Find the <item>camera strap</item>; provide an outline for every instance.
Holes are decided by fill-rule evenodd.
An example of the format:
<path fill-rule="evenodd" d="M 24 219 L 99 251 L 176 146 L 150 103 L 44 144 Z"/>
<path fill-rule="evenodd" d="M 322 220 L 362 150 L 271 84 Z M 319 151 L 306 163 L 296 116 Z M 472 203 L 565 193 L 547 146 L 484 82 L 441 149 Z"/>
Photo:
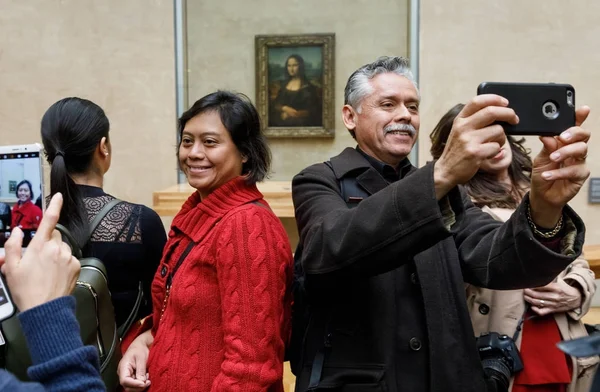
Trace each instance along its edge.
<path fill-rule="evenodd" d="M 524 322 L 524 321 L 538 317 L 536 316 L 538 315 L 533 315 L 529 317 L 526 317 L 529 311 L 531 306 L 529 303 L 525 303 L 525 309 L 517 325 L 516 330 L 513 336 L 513 340 L 516 344 L 516 342 L 522 330 L 522 326 Z"/>

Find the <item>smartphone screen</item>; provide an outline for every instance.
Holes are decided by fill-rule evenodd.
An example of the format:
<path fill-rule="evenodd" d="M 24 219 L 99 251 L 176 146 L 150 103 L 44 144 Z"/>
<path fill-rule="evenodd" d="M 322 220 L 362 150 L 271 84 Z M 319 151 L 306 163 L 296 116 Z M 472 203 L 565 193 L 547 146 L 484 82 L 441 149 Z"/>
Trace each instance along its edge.
<path fill-rule="evenodd" d="M 18 226 L 24 232 L 23 245 L 25 249 L 34 236 L 41 220 L 44 205 L 43 182 L 41 163 L 41 149 L 39 145 L 8 146 L 0 146 L 0 245 L 2 249 L 13 228 Z"/>

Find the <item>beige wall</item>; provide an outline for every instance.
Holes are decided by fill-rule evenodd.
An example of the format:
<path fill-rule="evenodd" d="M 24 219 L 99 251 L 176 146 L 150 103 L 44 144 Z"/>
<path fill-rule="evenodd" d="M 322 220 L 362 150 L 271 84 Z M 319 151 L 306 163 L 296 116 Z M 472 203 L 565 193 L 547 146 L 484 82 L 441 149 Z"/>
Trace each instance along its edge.
<path fill-rule="evenodd" d="M 422 97 L 422 120 L 419 153 L 421 165 L 430 158 L 428 134 L 441 116 L 457 102 L 464 102 L 475 95 L 478 84 L 483 81 L 564 82 L 572 84 L 576 90 L 576 104 L 588 104 L 593 109 L 585 125 L 595 133 L 600 127 L 600 66 L 600 54 L 597 43 L 600 32 L 597 16 L 600 12 L 600 3 L 592 1 L 565 2 L 561 0 L 529 1 L 514 0 L 494 1 L 455 0 L 451 1 L 422 0 L 421 5 L 420 56 L 420 82 Z M 587 204 L 587 182 L 581 192 L 571 204 L 584 219 L 588 228 L 586 243 L 600 243 L 600 205 Z M 600 176 L 600 139 L 597 135 L 592 140 L 588 161 L 593 176 Z M 541 145 L 538 140 L 532 139 L 529 145 L 534 153 L 538 152 Z"/>
<path fill-rule="evenodd" d="M 113 143 L 113 166 L 106 178 L 106 190 L 122 198 L 150 205 L 152 191 L 166 187 L 176 182 L 173 17 L 173 2 L 168 0 L 103 0 L 22 1 L 0 0 L 0 144 L 39 142 L 39 121 L 46 108 L 60 98 L 73 95 L 89 98 L 103 107 L 110 118 Z M 419 163 L 423 164 L 429 157 L 428 133 L 441 115 L 456 102 L 469 100 L 482 80 L 571 82 L 577 90 L 577 103 L 591 105 L 592 113 L 586 124 L 592 130 L 600 126 L 600 89 L 593 87 L 600 78 L 600 52 L 594 50 L 600 27 L 594 18 L 600 11 L 600 4 L 590 1 L 571 2 L 548 0 L 543 2 L 457 0 L 450 2 L 423 0 L 421 4 L 420 61 L 420 82 L 423 99 Z M 328 158 L 353 143 L 339 119 L 345 81 L 355 68 L 383 54 L 407 54 L 408 29 L 407 0 L 379 0 L 375 8 L 369 0 L 330 0 L 324 8 L 320 0 L 257 0 L 251 4 L 243 0 L 223 2 L 188 0 L 189 96 L 193 100 L 218 88 L 236 89 L 254 98 L 254 35 L 264 34 L 336 32 L 336 74 L 335 79 L 336 137 L 332 139 L 271 139 L 274 161 L 273 179 L 288 180 L 305 166 Z M 587 184 L 572 204 L 588 223 L 587 243 L 600 243 L 599 207 L 587 204 Z M 589 162 L 593 176 L 600 176 L 600 160 L 593 159 L 600 151 L 600 141 L 592 140 Z M 540 144 L 534 140 L 529 144 L 536 152 Z"/>
<path fill-rule="evenodd" d="M 173 20 L 173 2 L 169 0 L 60 0 L 30 0 L 24 1 L 0 0 L 0 140 L 0 144 L 40 142 L 39 123 L 44 112 L 52 103 L 66 96 L 78 96 L 90 99 L 104 108 L 111 122 L 111 136 L 113 144 L 112 166 L 105 179 L 105 189 L 116 196 L 150 205 L 153 191 L 176 183 L 175 157 L 175 100 Z"/>
<path fill-rule="evenodd" d="M 188 75 L 190 104 L 200 97 L 217 89 L 232 89 L 245 93 L 254 101 L 255 97 L 255 61 L 254 36 L 260 34 L 299 34 L 336 33 L 335 66 L 335 110 L 336 134 L 334 139 L 270 139 L 273 156 L 273 180 L 289 180 L 302 169 L 311 164 L 324 161 L 337 154 L 346 146 L 354 146 L 353 140 L 343 126 L 340 117 L 345 83 L 350 74 L 358 67 L 383 55 L 406 55 L 408 51 L 408 0 L 377 0 L 375 7 L 370 0 L 257 0 L 249 2 L 245 0 L 223 1 L 187 0 L 188 48 Z"/>

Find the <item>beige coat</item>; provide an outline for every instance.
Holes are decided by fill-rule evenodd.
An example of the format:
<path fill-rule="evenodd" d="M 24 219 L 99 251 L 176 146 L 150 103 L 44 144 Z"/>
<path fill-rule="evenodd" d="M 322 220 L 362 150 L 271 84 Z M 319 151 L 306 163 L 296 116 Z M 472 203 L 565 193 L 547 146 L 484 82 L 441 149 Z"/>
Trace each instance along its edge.
<path fill-rule="evenodd" d="M 499 332 L 513 337 L 518 323 L 525 309 L 525 303 L 523 299 L 523 290 L 496 291 L 467 285 L 467 302 L 476 337 L 485 332 Z M 589 269 L 588 262 L 580 258 L 576 260 L 565 269 L 556 279 L 576 283 L 582 294 L 582 307 L 566 313 L 555 313 L 554 317 L 559 328 L 563 340 L 568 340 L 588 335 L 581 319 L 589 310 L 591 299 L 595 292 L 594 272 Z M 567 392 L 588 392 L 591 386 L 595 369 L 599 360 L 598 356 L 583 358 L 572 358 L 573 370 L 572 382 Z M 483 207 L 483 210 L 498 220 L 505 221 L 511 216 L 513 210 Z M 521 335 L 515 344 L 520 348 L 521 340 Z M 512 391 L 512 379 L 510 389 Z"/>

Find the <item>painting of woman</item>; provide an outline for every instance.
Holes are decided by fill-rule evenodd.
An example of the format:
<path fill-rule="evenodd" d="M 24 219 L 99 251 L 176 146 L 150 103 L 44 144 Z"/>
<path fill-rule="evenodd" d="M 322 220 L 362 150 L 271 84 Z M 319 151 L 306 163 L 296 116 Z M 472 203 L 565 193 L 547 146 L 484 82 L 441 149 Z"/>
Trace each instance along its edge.
<path fill-rule="evenodd" d="M 269 104 L 269 126 L 275 127 L 322 126 L 322 104 L 320 87 L 314 81 L 307 79 L 306 72 L 305 61 L 299 54 L 291 54 L 286 58 L 284 69 L 284 79 L 272 84 L 272 92 L 271 97 L 274 97 Z"/>

